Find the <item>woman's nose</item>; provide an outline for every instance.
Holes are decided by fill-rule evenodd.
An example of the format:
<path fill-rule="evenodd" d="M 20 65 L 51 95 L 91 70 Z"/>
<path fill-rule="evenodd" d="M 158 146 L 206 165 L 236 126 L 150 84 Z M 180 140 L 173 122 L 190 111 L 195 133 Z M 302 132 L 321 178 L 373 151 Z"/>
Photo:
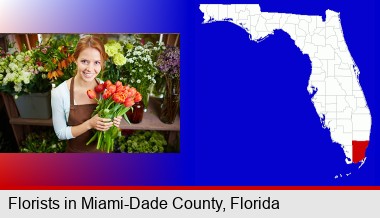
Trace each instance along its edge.
<path fill-rule="evenodd" d="M 94 68 L 93 64 L 89 64 L 86 68 L 86 71 L 90 71 L 90 72 L 94 70 Z"/>

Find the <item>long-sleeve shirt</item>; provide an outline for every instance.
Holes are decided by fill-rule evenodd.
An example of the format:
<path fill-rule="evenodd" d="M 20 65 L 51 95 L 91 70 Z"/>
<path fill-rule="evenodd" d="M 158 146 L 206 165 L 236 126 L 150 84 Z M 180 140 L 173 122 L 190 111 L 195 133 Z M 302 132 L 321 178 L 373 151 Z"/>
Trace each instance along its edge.
<path fill-rule="evenodd" d="M 72 134 L 71 128 L 72 127 L 67 125 L 70 109 L 70 94 L 69 90 L 67 86 L 67 81 L 63 81 L 58 87 L 54 88 L 51 92 L 51 99 L 52 115 L 52 119 L 55 133 L 60 140 L 67 140 L 73 138 L 74 138 Z"/>

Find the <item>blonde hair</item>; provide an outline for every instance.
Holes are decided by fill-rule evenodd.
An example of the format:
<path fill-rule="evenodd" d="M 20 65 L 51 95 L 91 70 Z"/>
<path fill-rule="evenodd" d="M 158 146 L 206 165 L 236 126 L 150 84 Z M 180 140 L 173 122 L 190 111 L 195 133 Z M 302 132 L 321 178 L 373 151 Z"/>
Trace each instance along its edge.
<path fill-rule="evenodd" d="M 103 43 L 98 37 L 90 35 L 86 35 L 82 37 L 81 37 L 78 42 L 75 50 L 74 54 L 73 54 L 76 61 L 78 59 L 79 55 L 84 49 L 89 48 L 93 48 L 99 51 L 101 58 L 101 65 L 103 70 L 105 66 L 104 62 L 107 60 L 108 56 L 105 51 L 104 45 Z"/>

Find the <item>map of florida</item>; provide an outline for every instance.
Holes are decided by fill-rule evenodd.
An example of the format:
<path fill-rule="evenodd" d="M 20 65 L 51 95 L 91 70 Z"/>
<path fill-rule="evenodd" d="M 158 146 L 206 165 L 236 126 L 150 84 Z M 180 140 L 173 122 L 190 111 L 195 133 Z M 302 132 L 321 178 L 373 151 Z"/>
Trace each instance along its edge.
<path fill-rule="evenodd" d="M 201 4 L 200 9 L 204 15 L 204 23 L 223 22 L 230 22 L 242 28 L 248 32 L 251 40 L 259 42 L 274 34 L 274 30 L 282 30 L 288 34 L 302 53 L 309 56 L 311 63 L 311 74 L 308 83 L 307 90 L 312 96 L 311 100 L 320 119 L 323 128 L 328 128 L 333 142 L 340 144 L 345 154 L 347 164 L 364 162 L 366 157 L 366 151 L 370 138 L 372 118 L 362 89 L 359 83 L 359 77 L 360 72 L 351 55 L 344 38 L 339 13 L 330 10 L 326 11 L 325 22 L 321 16 L 313 16 L 284 13 L 262 12 L 258 4 L 240 5 Z"/>

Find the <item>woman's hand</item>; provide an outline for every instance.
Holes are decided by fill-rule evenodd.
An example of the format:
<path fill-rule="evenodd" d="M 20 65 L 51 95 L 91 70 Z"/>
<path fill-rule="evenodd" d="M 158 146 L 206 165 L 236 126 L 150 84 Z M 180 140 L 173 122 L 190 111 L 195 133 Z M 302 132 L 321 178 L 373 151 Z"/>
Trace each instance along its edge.
<path fill-rule="evenodd" d="M 108 118 L 102 118 L 97 115 L 96 115 L 89 119 L 88 121 L 91 129 L 95 129 L 101 131 L 107 131 L 113 124 L 114 123 L 110 121 L 112 120 Z"/>
<path fill-rule="evenodd" d="M 115 117 L 113 120 L 113 125 L 117 127 L 118 128 L 119 128 L 122 118 L 122 116 L 117 116 L 119 117 Z"/>

